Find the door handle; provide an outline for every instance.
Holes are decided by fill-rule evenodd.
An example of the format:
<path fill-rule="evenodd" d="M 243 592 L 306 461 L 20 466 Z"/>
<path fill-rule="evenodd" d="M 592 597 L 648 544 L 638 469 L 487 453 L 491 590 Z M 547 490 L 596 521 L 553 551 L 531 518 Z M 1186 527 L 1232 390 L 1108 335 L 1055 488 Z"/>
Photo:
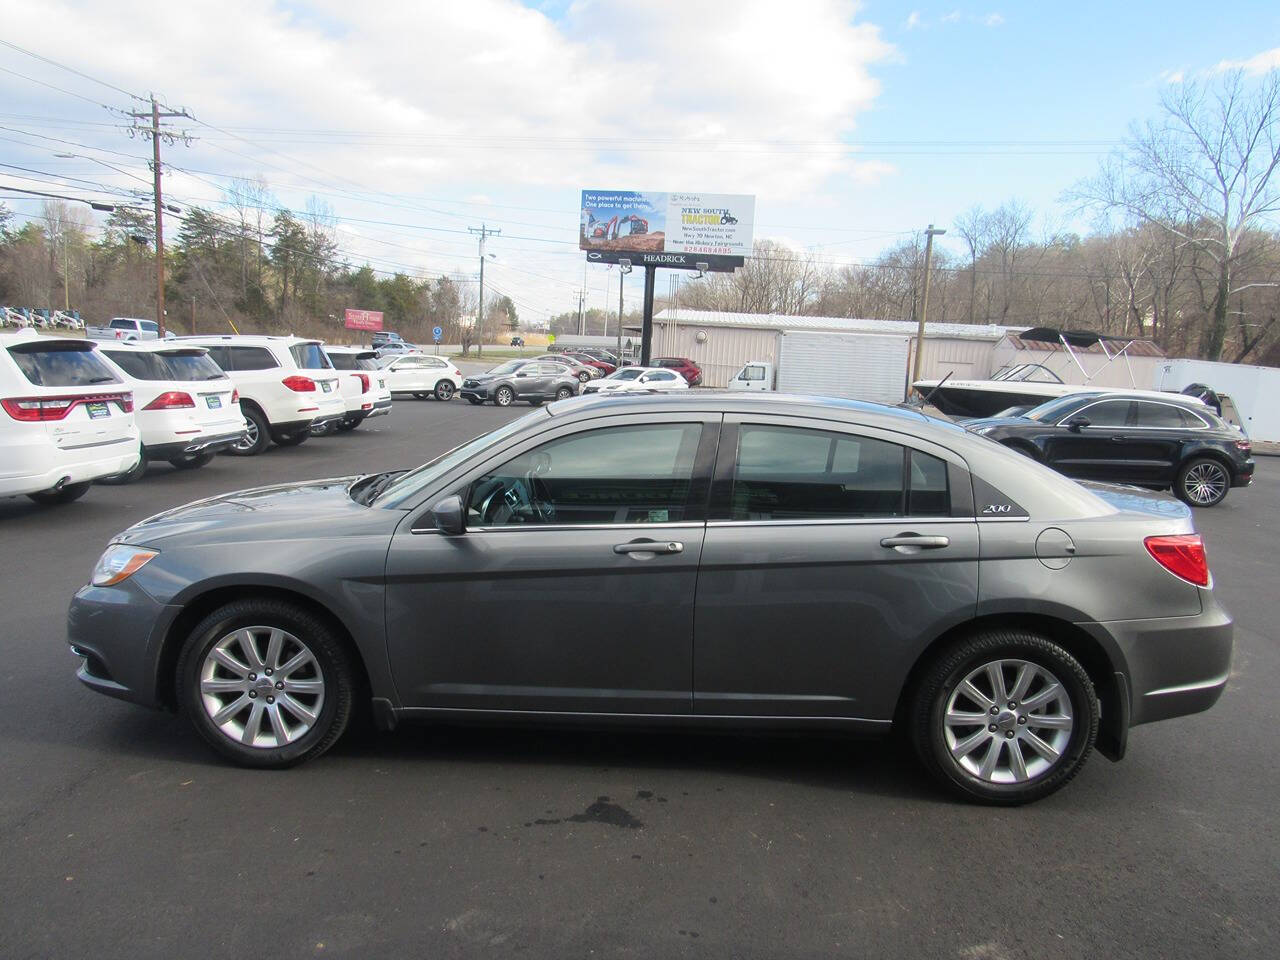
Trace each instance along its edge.
<path fill-rule="evenodd" d="M 684 544 L 676 541 L 657 542 L 649 540 L 640 540 L 615 545 L 612 550 L 618 554 L 637 554 L 641 553 L 658 554 L 677 554 L 683 552 Z"/>
<path fill-rule="evenodd" d="M 1113 436 L 1110 438 L 1112 442 L 1122 442 L 1127 441 L 1131 439 L 1126 436 Z"/>
<path fill-rule="evenodd" d="M 882 538 L 880 542 L 881 546 L 887 548 L 912 547 L 924 549 L 937 549 L 949 546 L 949 538 L 945 536 L 931 536 L 912 534 L 903 534 L 898 536 Z"/>

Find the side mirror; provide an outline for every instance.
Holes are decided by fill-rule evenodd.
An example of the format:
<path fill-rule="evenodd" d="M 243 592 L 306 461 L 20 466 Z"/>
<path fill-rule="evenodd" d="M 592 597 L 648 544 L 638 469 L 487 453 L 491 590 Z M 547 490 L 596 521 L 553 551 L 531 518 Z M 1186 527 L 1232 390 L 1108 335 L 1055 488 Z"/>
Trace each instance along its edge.
<path fill-rule="evenodd" d="M 1075 415 L 1064 421 L 1063 425 L 1073 432 L 1078 432 L 1083 428 L 1091 425 L 1091 421 L 1086 417 L 1082 415 Z"/>
<path fill-rule="evenodd" d="M 434 520 L 436 528 L 443 534 L 452 536 L 465 533 L 466 529 L 464 510 L 461 497 L 457 495 L 450 495 L 437 502 L 431 509 L 431 514 Z"/>

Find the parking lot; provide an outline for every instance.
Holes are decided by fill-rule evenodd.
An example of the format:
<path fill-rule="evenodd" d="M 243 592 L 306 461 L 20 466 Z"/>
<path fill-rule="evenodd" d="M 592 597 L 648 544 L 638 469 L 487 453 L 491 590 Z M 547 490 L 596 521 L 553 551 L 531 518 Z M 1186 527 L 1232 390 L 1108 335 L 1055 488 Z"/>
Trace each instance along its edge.
<path fill-rule="evenodd" d="M 351 736 L 317 762 L 283 773 L 242 770 L 216 760 L 182 719 L 106 699 L 79 687 L 64 639 L 65 607 L 112 533 L 166 507 L 242 487 L 414 465 L 529 410 L 398 399 L 391 413 L 352 432 L 245 459 L 222 456 L 195 473 L 155 464 L 139 484 L 95 488 L 79 502 L 48 510 L 21 499 L 0 501 L 6 570 L 0 585 L 0 864 L 0 957 L 261 956 L 444 957 L 476 952 L 554 957 L 611 956 L 1000 958 L 1265 956 L 1280 942 L 1277 825 L 1280 770 L 1270 750 L 1280 715 L 1273 692 L 1280 682 L 1280 602 L 1271 541 L 1280 525 L 1280 461 L 1260 458 L 1255 486 L 1198 515 L 1220 597 L 1237 618 L 1234 672 L 1224 699 L 1208 713 L 1135 729 L 1120 765 L 1095 756 L 1069 788 L 1029 808 L 996 809 L 957 804 L 935 788 L 903 746 L 838 739 L 419 727 Z M 528 610 L 580 631 L 608 631 L 609 623 L 580 622 L 571 610 Z"/>

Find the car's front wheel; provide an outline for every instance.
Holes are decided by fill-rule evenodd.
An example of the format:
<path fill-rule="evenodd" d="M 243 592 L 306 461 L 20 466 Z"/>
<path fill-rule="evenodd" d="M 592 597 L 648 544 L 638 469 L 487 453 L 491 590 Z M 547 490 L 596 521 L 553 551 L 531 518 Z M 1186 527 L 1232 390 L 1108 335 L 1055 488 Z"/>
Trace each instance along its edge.
<path fill-rule="evenodd" d="M 509 406 L 515 400 L 515 394 L 512 388 L 504 385 L 499 387 L 495 392 L 494 397 L 494 401 L 498 406 L 503 407 Z"/>
<path fill-rule="evenodd" d="M 1222 502 L 1226 497 L 1231 481 L 1230 475 L 1226 467 L 1214 458 L 1196 458 L 1186 463 L 1179 471 L 1175 480 L 1174 492 L 1177 497 L 1192 506 L 1199 507 L 1212 507 Z"/>
<path fill-rule="evenodd" d="M 181 652 L 176 675 L 179 703 L 198 732 L 215 751 L 240 764 L 255 767 L 286 767 L 312 758 L 331 748 L 345 730 L 352 712 L 354 686 L 352 665 L 347 651 L 329 624 L 309 611 L 289 602 L 267 599 L 251 599 L 232 602 L 208 614 L 189 635 Z"/>
<path fill-rule="evenodd" d="M 916 687 L 909 718 L 911 736 L 923 764 L 948 788 L 969 800 L 1012 806 L 1037 800 L 1061 788 L 1080 771 L 1095 741 L 1099 715 L 1098 702 L 1092 683 L 1080 663 L 1061 646 L 1041 636 L 1018 630 L 998 630 L 977 634 L 948 648 L 925 668 Z"/>
<path fill-rule="evenodd" d="M 557 400 L 564 400 L 574 396 L 573 392 L 568 386 L 561 386 L 556 391 L 555 396 Z"/>
<path fill-rule="evenodd" d="M 473 405 L 482 405 L 484 401 L 482 398 L 476 397 L 467 397 L 467 400 Z"/>

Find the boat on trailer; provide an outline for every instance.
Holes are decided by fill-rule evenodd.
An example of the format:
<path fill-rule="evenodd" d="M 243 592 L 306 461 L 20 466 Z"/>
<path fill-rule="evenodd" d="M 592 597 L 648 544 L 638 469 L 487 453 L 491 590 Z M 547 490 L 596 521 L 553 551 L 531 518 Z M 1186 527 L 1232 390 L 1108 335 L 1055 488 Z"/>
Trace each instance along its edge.
<path fill-rule="evenodd" d="M 973 380 L 935 379 L 915 381 L 912 385 L 919 401 L 932 405 L 949 417 L 960 418 L 989 417 L 1004 413 L 1020 412 L 1054 398 L 1085 390 L 1163 395 L 1160 391 L 1139 389 L 1126 351 L 1137 342 L 1136 338 L 1115 337 L 1090 331 L 1061 330 L 1047 327 L 1036 327 L 1018 333 L 1018 337 L 1025 341 L 1060 344 L 1069 359 L 1064 372 L 1073 362 L 1084 379 L 1083 383 L 1066 383 L 1059 373 L 1040 363 L 1021 363 L 1004 367 L 989 379 Z M 1105 369 L 1121 361 L 1128 370 L 1131 388 L 1091 387 L 1091 382 Z M 1083 365 L 1078 351 L 1097 345 L 1106 359 L 1099 367 L 1091 372 Z"/>

